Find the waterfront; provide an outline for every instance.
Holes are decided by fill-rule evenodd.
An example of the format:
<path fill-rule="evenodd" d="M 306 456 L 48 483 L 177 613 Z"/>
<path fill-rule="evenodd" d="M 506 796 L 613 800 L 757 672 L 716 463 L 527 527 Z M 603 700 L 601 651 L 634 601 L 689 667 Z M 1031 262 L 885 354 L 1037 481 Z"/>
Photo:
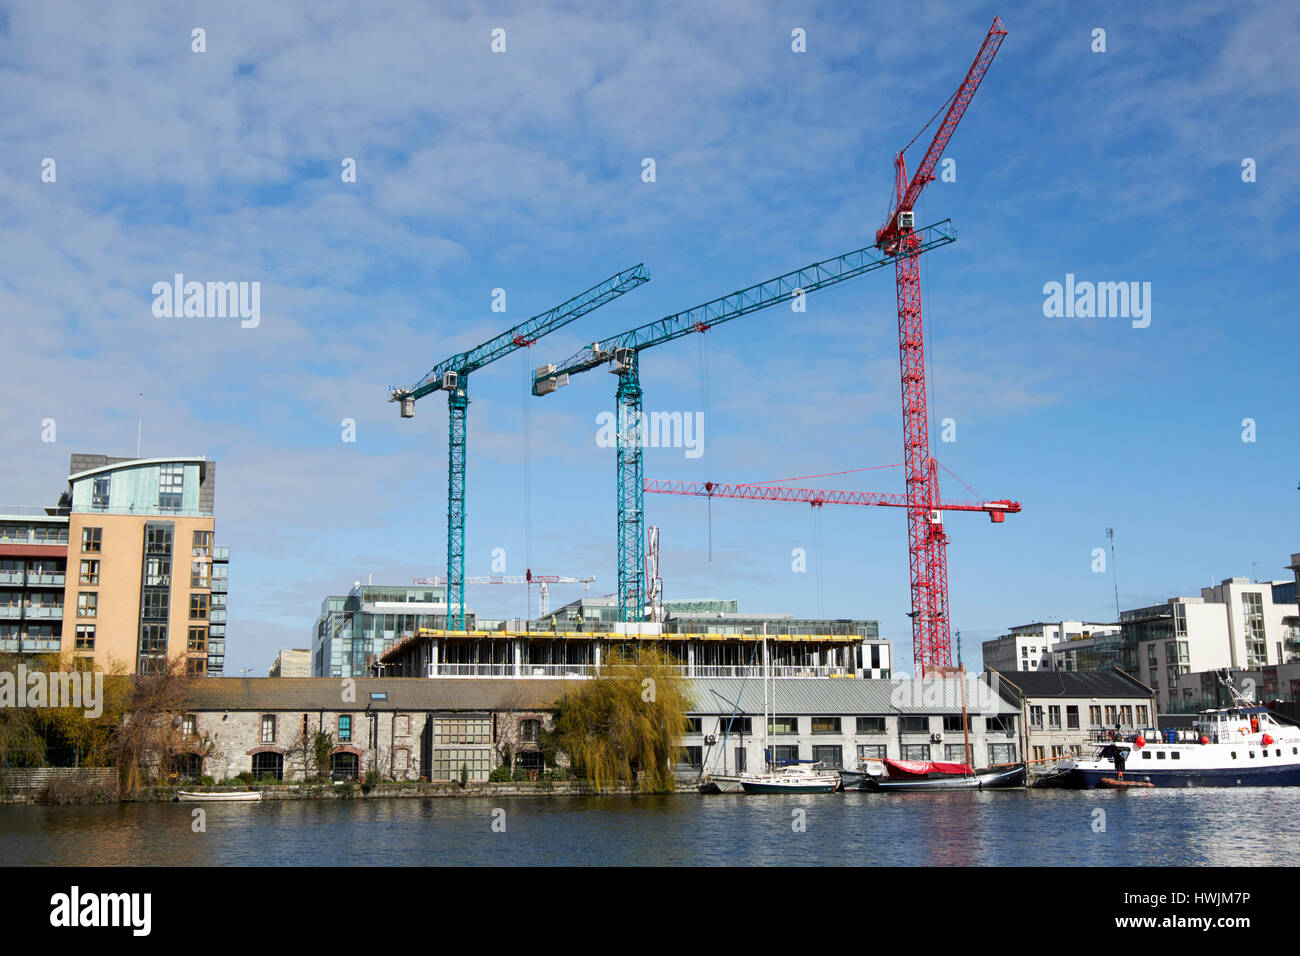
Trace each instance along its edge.
<path fill-rule="evenodd" d="M 988 793 L 792 796 L 511 797 L 498 799 L 297 801 L 206 805 L 206 833 L 191 832 L 193 805 L 140 803 L 64 807 L 0 806 L 0 862 L 5 865 L 280 866 L 311 865 L 799 865 L 1002 866 L 1011 865 L 1226 866 L 1291 865 L 1300 835 L 1300 788 L 1161 790 L 1139 792 L 1019 791 Z M 496 810 L 504 810 L 505 833 L 492 829 Z M 805 810 L 806 830 L 795 832 L 795 810 Z M 1105 830 L 1096 832 L 1099 810 L 1104 812 Z"/>

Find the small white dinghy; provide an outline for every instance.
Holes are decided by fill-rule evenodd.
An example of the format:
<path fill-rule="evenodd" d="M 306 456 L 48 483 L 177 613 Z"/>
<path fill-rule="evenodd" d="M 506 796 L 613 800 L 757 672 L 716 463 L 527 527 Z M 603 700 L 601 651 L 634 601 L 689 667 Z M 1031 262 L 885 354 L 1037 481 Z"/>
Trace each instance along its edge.
<path fill-rule="evenodd" d="M 179 802 L 253 802 L 261 800 L 261 791 L 200 792 L 178 791 L 175 800 Z"/>

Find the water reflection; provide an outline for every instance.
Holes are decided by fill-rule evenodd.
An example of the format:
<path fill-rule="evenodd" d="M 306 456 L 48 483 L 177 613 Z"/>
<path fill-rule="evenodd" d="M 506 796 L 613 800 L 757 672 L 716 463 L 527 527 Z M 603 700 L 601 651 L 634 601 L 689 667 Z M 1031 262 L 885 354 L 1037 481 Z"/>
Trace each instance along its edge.
<path fill-rule="evenodd" d="M 1119 865 L 1289 865 L 1299 832 L 1300 791 L 1293 789 L 955 793 L 676 796 L 318 801 L 205 805 L 206 833 L 192 832 L 193 804 L 139 804 L 80 807 L 0 806 L 0 863 L 8 865 L 601 865 Z M 493 832 L 493 810 L 504 809 L 505 832 Z"/>

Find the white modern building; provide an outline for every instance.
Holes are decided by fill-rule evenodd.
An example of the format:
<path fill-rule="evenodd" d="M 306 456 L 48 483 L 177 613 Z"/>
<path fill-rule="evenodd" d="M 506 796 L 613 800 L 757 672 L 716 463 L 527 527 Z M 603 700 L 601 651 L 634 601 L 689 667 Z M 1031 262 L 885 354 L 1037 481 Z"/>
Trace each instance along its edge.
<path fill-rule="evenodd" d="M 1012 627 L 1007 635 L 982 643 L 984 668 L 1004 673 L 1060 669 L 1067 670 L 1087 669 L 1076 666 L 1064 666 L 1078 663 L 1073 655 L 1066 654 L 1060 661 L 1056 660 L 1056 651 L 1065 649 L 1058 646 L 1102 636 L 1117 635 L 1120 631 L 1119 625 L 1071 620 L 1054 622 L 1036 622 Z"/>
<path fill-rule="evenodd" d="M 1184 700 L 1193 701 L 1199 694 L 1181 677 L 1229 668 L 1236 671 L 1255 671 L 1300 659 L 1300 633 L 1295 626 L 1297 607 L 1295 603 L 1274 603 L 1274 588 L 1290 582 L 1254 582 L 1244 577 L 1233 577 L 1201 590 L 1201 597 L 1175 597 L 1159 605 L 1124 612 L 1122 617 L 1126 637 L 1131 635 L 1140 679 L 1154 689 L 1160 709 L 1168 709 Z"/>

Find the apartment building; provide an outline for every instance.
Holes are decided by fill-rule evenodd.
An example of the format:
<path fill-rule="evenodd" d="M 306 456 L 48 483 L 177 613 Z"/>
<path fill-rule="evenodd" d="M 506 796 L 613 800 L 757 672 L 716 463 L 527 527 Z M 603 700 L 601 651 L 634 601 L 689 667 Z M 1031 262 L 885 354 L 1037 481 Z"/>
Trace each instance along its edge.
<path fill-rule="evenodd" d="M 170 658 L 183 657 L 190 674 L 208 674 L 212 664 L 219 671 L 224 658 L 225 573 L 228 554 L 222 553 L 218 614 L 214 616 L 214 516 L 216 463 L 201 457 L 135 459 L 73 454 L 70 468 L 66 589 L 62 614 L 62 646 L 79 661 L 109 671 L 119 668 L 128 673 L 157 672 Z"/>
<path fill-rule="evenodd" d="M 311 650 L 311 677 L 363 677 L 368 675 L 377 662 L 403 638 L 414 634 L 421 628 L 446 629 L 448 614 L 445 587 L 432 585 L 399 586 L 355 583 L 348 595 L 326 596 L 313 631 Z M 467 626 L 475 626 L 475 615 L 466 608 Z"/>
<path fill-rule="evenodd" d="M 2 507 L 0 511 L 0 653 L 58 653 L 62 646 L 69 526 L 67 508 L 34 508 Z"/>

